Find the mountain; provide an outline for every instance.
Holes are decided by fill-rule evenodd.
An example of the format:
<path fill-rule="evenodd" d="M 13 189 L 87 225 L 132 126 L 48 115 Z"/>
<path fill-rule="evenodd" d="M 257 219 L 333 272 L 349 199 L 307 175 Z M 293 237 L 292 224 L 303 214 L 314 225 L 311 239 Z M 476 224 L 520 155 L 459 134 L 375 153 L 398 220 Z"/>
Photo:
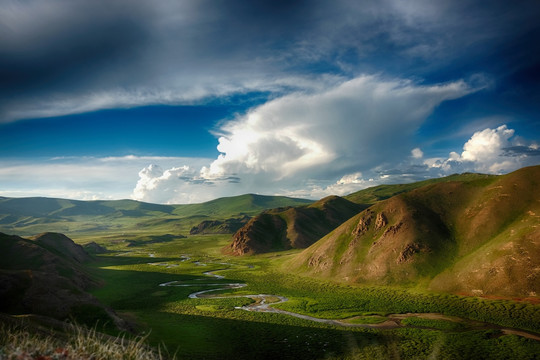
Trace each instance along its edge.
<path fill-rule="evenodd" d="M 280 196 L 268 196 L 248 194 L 239 196 L 222 198 L 199 204 L 177 205 L 163 205 L 147 203 L 131 200 L 97 201 L 84 201 L 38 197 L 28 198 L 10 198 L 0 197 L 0 231 L 22 234 L 27 236 L 46 231 L 53 231 L 63 233 L 100 232 L 107 232 L 112 230 L 116 232 L 126 232 L 143 228 L 152 228 L 160 233 L 168 233 L 177 231 L 176 224 L 187 219 L 197 218 L 225 219 L 237 216 L 255 215 L 265 210 L 285 206 L 294 206 L 310 204 L 314 201 Z"/>
<path fill-rule="evenodd" d="M 306 206 L 279 208 L 267 211 L 253 218 L 233 235 L 233 242 L 223 250 L 236 255 L 253 254 L 293 248 L 306 248 L 346 220 L 360 211 L 364 207 L 337 196 L 331 196 Z"/>
<path fill-rule="evenodd" d="M 125 327 L 124 322 L 117 317 L 112 310 L 104 307 L 96 298 L 85 291 L 98 284 L 86 271 L 80 264 L 91 259 L 84 249 L 62 234 L 50 233 L 41 234 L 33 239 L 25 239 L 17 236 L 0 233 L 0 312 L 14 314 L 25 314 L 30 313 L 62 319 L 73 317 L 82 322 L 88 321 L 91 326 L 98 319 L 108 321 L 112 321 L 121 328 Z"/>
<path fill-rule="evenodd" d="M 189 216 L 199 215 L 223 219 L 232 217 L 238 215 L 254 215 L 268 209 L 289 206 L 298 206 L 313 203 L 313 200 L 300 199 L 281 196 L 270 196 L 251 194 L 246 194 L 238 196 L 221 198 L 198 204 L 178 205 L 174 212 L 176 215 Z"/>
<path fill-rule="evenodd" d="M 473 177 L 467 180 L 431 183 L 381 201 L 361 212 L 296 256 L 285 265 L 289 270 L 308 275 L 358 283 L 422 285 L 432 290 L 481 295 L 522 296 L 535 296 L 540 294 L 540 166 L 521 169 L 505 176 Z"/>

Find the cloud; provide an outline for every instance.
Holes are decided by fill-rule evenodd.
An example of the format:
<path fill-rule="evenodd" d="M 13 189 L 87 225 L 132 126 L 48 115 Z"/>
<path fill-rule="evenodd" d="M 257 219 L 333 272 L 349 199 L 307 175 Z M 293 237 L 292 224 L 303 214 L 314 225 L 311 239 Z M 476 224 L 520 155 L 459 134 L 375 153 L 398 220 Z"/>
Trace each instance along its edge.
<path fill-rule="evenodd" d="M 317 178 L 332 173 L 341 173 L 350 169 L 371 167 L 402 155 L 411 144 L 414 133 L 423 122 L 441 102 L 461 97 L 478 90 L 470 88 L 464 81 L 427 86 L 418 85 L 408 80 L 386 80 L 376 76 L 365 75 L 343 83 L 326 91 L 313 94 L 292 94 L 269 102 L 250 111 L 245 115 L 222 126 L 218 149 L 222 154 L 207 168 L 203 169 L 202 176 L 209 177 L 233 173 L 265 173 L 265 177 L 270 181 L 280 180 L 304 175 Z"/>
<path fill-rule="evenodd" d="M 483 130 L 475 132 L 471 137 L 463 146 L 463 150 L 460 154 L 456 152 L 451 152 L 447 159 L 428 159 L 424 163 L 431 168 L 443 170 L 446 173 L 470 171 L 494 174 L 500 174 L 510 172 L 524 166 L 534 165 L 538 163 L 540 154 L 537 143 L 532 142 L 528 145 L 520 144 L 524 141 L 515 135 L 515 130 L 510 128 L 506 125 L 502 125 L 496 128 L 487 128 Z"/>
<path fill-rule="evenodd" d="M 411 150 L 411 156 L 416 159 L 419 159 L 423 157 L 423 153 L 421 149 L 419 148 L 413 148 L 415 149 Z"/>
<path fill-rule="evenodd" d="M 529 50 L 537 24 L 537 4 L 516 5 L 505 1 L 495 1 L 488 8 L 474 1 L 456 3 L 451 1 L 410 1 L 405 5 L 395 0 L 353 2 L 348 0 L 328 2 L 282 1 L 179 1 L 109 0 L 105 12 L 100 1 L 29 0 L 25 1 L 6 0 L 0 10 L 0 79 L 0 122 L 25 118 L 70 114 L 107 108 L 139 106 L 151 104 L 185 104 L 252 91 L 268 91 L 277 96 L 314 86 L 312 72 L 333 77 L 355 78 L 359 73 L 383 71 L 396 77 L 401 72 L 417 76 L 430 75 L 456 60 L 469 73 L 478 72 L 478 64 L 491 65 L 494 72 L 517 71 L 539 59 Z M 488 62 L 477 59 L 499 50 L 497 58 Z M 518 42 L 527 46 L 502 50 L 502 44 L 514 44 Z"/>
<path fill-rule="evenodd" d="M 199 168 L 210 161 L 211 159 L 171 157 L 141 157 L 130 155 L 131 156 L 98 158 L 94 157 L 68 157 L 29 159 L 0 159 L 0 182 L 3 186 L 0 190 L 0 196 L 46 196 L 85 200 L 94 199 L 119 199 L 130 198 L 133 188 L 133 184 L 137 182 L 140 170 L 150 162 L 158 161 L 165 166 L 172 167 L 176 164 L 183 163 L 193 167 Z"/>
<path fill-rule="evenodd" d="M 359 180 L 358 170 L 369 169 L 384 163 L 397 163 L 412 147 L 414 135 L 418 128 L 441 102 L 458 98 L 479 90 L 468 86 L 464 81 L 433 85 L 420 85 L 408 80 L 398 79 L 385 79 L 381 77 L 364 75 L 342 83 L 327 90 L 315 92 L 290 94 L 268 102 L 252 109 L 245 114 L 222 124 L 216 132 L 219 137 L 217 149 L 221 153 L 218 158 L 198 172 L 177 167 L 155 174 L 156 167 L 145 168 L 140 174 L 140 179 L 132 196 L 136 199 L 148 201 L 185 202 L 211 195 L 226 195 L 261 191 L 284 194 L 313 187 L 312 193 L 321 193 L 320 183 L 331 183 L 331 179 L 342 178 L 337 184 L 332 185 L 332 190 L 342 192 L 367 183 Z M 231 177 L 238 179 L 232 183 L 224 180 Z"/>

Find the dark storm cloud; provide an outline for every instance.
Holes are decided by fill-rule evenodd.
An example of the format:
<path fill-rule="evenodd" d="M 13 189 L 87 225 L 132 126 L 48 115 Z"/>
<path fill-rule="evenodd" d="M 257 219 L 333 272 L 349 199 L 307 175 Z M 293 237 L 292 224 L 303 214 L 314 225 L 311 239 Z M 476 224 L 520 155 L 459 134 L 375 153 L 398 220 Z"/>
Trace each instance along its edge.
<path fill-rule="evenodd" d="M 114 82 L 115 77 L 111 70 L 117 65 L 128 63 L 148 41 L 148 30 L 141 26 L 140 19 L 148 15 L 147 10 L 125 1 L 104 2 L 98 1 L 66 1 L 64 2 L 51 2 L 47 8 L 45 2 L 40 3 L 28 2 L 13 3 L 2 9 L 2 31 L 0 37 L 0 90 L 2 96 L 15 97 L 22 95 L 50 91 L 66 91 L 92 85 L 98 78 L 107 77 Z"/>
<path fill-rule="evenodd" d="M 384 73 L 392 76 L 424 79 L 428 82 L 450 81 L 484 72 L 511 88 L 518 83 L 526 94 L 535 94 L 539 54 L 534 44 L 538 42 L 537 15 L 540 5 L 533 1 L 510 2 L 493 0 L 488 6 L 478 1 L 339 1 L 242 1 L 238 0 L 162 1 L 77 1 L 44 0 L 23 2 L 9 1 L 0 9 L 0 121 L 31 116 L 61 114 L 119 106 L 133 106 L 154 103 L 178 103 L 248 91 L 287 91 L 290 87 L 298 89 L 314 86 L 313 78 L 321 74 L 351 78 L 363 73 Z"/>
<path fill-rule="evenodd" d="M 506 156 L 540 156 L 540 149 L 527 146 L 514 146 L 510 147 L 507 147 L 503 149 L 505 157 Z"/>

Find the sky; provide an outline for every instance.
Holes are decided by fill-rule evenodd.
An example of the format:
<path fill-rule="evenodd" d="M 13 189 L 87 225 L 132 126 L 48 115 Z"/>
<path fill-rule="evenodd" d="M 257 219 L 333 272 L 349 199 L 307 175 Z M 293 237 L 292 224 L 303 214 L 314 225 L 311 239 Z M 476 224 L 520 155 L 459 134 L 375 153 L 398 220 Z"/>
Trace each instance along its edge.
<path fill-rule="evenodd" d="M 86 200 L 127 198 L 154 203 L 197 203 L 221 197 L 252 193 L 318 199 L 328 195 L 344 195 L 379 184 L 404 183 L 465 172 L 502 174 L 540 163 L 540 6 L 539 1 L 510 1 L 444 0 L 303 1 L 285 0 L 159 0 L 4 0 L 0 9 L 0 197 L 44 196 Z"/>

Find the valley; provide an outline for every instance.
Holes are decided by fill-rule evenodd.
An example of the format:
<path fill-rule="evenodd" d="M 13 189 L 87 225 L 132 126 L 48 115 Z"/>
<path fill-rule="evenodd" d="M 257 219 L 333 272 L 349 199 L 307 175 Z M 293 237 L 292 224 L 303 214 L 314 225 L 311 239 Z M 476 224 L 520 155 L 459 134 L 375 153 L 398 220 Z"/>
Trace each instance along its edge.
<path fill-rule="evenodd" d="M 540 166 L 500 177 L 471 174 L 460 175 L 420 183 L 372 188 L 341 198 L 329 198 L 314 202 L 248 195 L 189 206 L 157 205 L 129 201 L 111 202 L 79 202 L 57 199 L 0 199 L 0 232 L 22 236 L 17 244 L 33 247 L 33 254 L 46 254 L 52 266 L 37 257 L 26 264 L 17 259 L 29 258 L 7 249 L 8 236 L 1 238 L 3 250 L 0 262 L 3 276 L 19 279 L 30 267 L 35 274 L 53 271 L 63 292 L 76 291 L 88 303 L 104 309 L 95 328 L 113 336 L 121 332 L 112 319 L 122 319 L 126 336 L 144 335 L 150 345 L 172 358 L 268 359 L 536 359 L 540 351 L 540 304 L 536 274 L 540 264 L 538 228 Z M 0 311 L 19 318 L 31 311 L 39 313 L 39 307 L 22 308 L 4 302 Z M 25 281 L 9 290 L 31 300 Z M 92 324 L 93 309 L 77 316 L 86 324 Z M 61 232 L 68 236 L 51 235 L 29 238 L 42 231 Z M 237 238 L 244 247 L 240 254 L 230 250 Z M 68 237 L 85 248 L 84 256 Z M 262 231 L 265 235 L 262 245 L 256 243 Z"/>

